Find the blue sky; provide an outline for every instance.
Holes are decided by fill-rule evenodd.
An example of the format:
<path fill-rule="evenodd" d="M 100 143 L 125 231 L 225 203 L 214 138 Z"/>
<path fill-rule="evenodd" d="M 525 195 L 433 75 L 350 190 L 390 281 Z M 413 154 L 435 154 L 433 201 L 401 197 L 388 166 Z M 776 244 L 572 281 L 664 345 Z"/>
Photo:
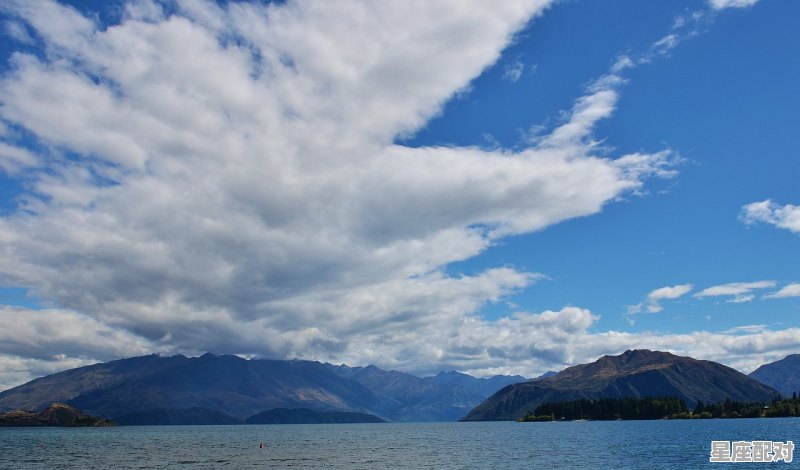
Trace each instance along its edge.
<path fill-rule="evenodd" d="M 449 267 L 456 272 L 471 272 L 502 263 L 523 266 L 545 274 L 550 278 L 510 300 L 535 311 L 572 303 L 604 314 L 596 328 L 624 329 L 626 305 L 634 304 L 655 287 L 692 283 L 697 291 L 719 284 L 773 280 L 777 287 L 797 281 L 797 232 L 743 224 L 738 217 L 743 205 L 770 198 L 787 203 L 797 201 L 796 177 L 800 172 L 794 135 L 800 93 L 796 85 L 800 76 L 799 44 L 795 28 L 800 6 L 785 2 L 765 2 L 751 8 L 724 11 L 705 20 L 698 33 L 662 56 L 629 72 L 615 113 L 595 127 L 595 137 L 618 152 L 656 151 L 668 147 L 683 157 L 678 178 L 649 186 L 647 195 L 606 206 L 601 214 L 570 220 L 535 234 L 507 239 L 481 256 Z M 685 2 L 567 2 L 555 5 L 504 52 L 504 59 L 473 83 L 472 91 L 448 104 L 443 114 L 416 135 L 411 144 L 488 145 L 483 136 L 489 134 L 505 147 L 524 145 L 524 134 L 533 124 L 553 122 L 559 110 L 568 109 L 585 84 L 604 74 L 620 53 L 640 53 L 671 30 L 676 17 L 692 12 Z M 722 329 L 750 324 L 793 325 L 800 305 L 797 299 L 758 301 L 772 290 L 757 291 L 753 302 L 729 303 L 730 298 L 681 298 L 658 316 L 637 316 L 635 327 L 684 332 L 700 328 Z M 517 82 L 504 77 L 504 70 L 518 60 L 525 66 Z M 489 315 L 503 314 L 504 309 L 491 306 Z"/>
<path fill-rule="evenodd" d="M 509 1 L 499 8 L 480 2 L 356 3 L 168 1 L 48 2 L 10 1 L 0 9 L 0 241 L 0 388 L 69 367 L 150 352 L 196 354 L 208 351 L 253 357 L 298 358 L 399 369 L 422 374 L 453 368 L 478 375 L 516 373 L 531 376 L 640 346 L 719 361 L 746 371 L 796 351 L 800 342 L 800 278 L 797 268 L 800 228 L 796 134 L 800 104 L 799 3 L 771 0 L 661 1 Z"/>

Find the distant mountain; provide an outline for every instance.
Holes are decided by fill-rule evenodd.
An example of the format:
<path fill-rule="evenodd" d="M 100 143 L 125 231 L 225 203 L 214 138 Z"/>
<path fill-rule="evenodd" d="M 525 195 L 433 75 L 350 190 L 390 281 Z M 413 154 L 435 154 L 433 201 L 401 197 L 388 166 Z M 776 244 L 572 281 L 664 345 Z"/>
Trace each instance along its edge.
<path fill-rule="evenodd" d="M 770 401 L 778 394 L 776 390 L 764 385 L 729 367 L 713 362 L 678 356 L 665 352 L 642 350 L 629 350 L 618 356 L 604 356 L 592 363 L 574 366 L 545 379 L 510 385 L 497 392 L 471 411 L 463 420 L 470 421 L 495 420 L 514 420 L 544 403 L 585 398 L 621 397 L 672 396 L 682 399 L 690 408 L 699 400 L 708 403 L 722 402 L 727 398 L 738 401 Z"/>
<path fill-rule="evenodd" d="M 326 424 L 349 423 L 382 423 L 386 421 L 373 415 L 355 412 L 326 412 L 307 409 L 295 409 L 279 408 L 265 411 L 250 417 L 245 422 L 248 424 Z"/>
<path fill-rule="evenodd" d="M 527 380 L 521 376 L 496 376 L 488 379 L 478 378 L 454 371 L 442 372 L 435 376 L 422 378 L 398 371 L 386 371 L 373 366 L 362 367 L 334 366 L 330 368 L 342 376 L 360 383 L 377 394 L 391 401 L 390 409 L 382 410 L 386 416 L 395 421 L 456 421 L 494 392 L 509 384 Z"/>
<path fill-rule="evenodd" d="M 234 356 L 206 354 L 195 359 L 182 356 L 162 357 L 154 355 L 126 359 L 69 370 L 41 378 L 0 393 L 0 411 L 19 409 L 42 410 L 55 401 L 65 402 L 92 414 L 142 424 L 153 421 L 163 424 L 203 424 L 229 418 L 241 420 L 266 410 L 277 408 L 305 408 L 320 411 L 363 412 L 394 421 L 455 421 L 503 385 L 525 379 L 520 377 L 480 379 L 452 372 L 433 377 L 422 378 L 396 371 L 385 371 L 373 366 L 361 367 L 336 366 L 309 361 L 247 360 Z"/>
<path fill-rule="evenodd" d="M 17 410 L 0 414 L 0 427 L 100 427 L 115 426 L 115 423 L 107 419 L 94 417 L 87 414 L 71 406 L 61 403 L 53 403 L 39 413 L 28 411 Z"/>
<path fill-rule="evenodd" d="M 241 424 L 245 423 L 242 419 L 234 417 L 219 411 L 205 409 L 205 408 L 194 407 L 186 409 L 170 409 L 160 408 L 130 413 L 118 417 L 114 420 L 121 425 L 127 426 L 148 425 L 220 425 Z"/>
<path fill-rule="evenodd" d="M 446 371 L 438 373 L 436 376 L 423 378 L 425 380 L 439 385 L 452 386 L 460 386 L 474 391 L 481 395 L 489 396 L 498 390 L 510 384 L 522 382 L 528 379 L 520 375 L 510 376 L 499 375 L 488 378 L 478 378 L 462 373 L 455 371 Z"/>
<path fill-rule="evenodd" d="M 800 354 L 787 355 L 784 359 L 775 362 L 763 365 L 748 375 L 766 385 L 770 386 L 778 390 L 786 397 L 791 397 L 793 393 L 800 393 Z"/>

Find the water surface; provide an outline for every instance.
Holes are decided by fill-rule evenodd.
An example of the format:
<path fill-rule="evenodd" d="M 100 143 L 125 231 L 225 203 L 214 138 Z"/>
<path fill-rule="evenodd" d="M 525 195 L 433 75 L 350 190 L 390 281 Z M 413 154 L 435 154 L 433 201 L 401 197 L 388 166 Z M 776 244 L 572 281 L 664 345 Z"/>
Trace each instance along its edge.
<path fill-rule="evenodd" d="M 407 423 L 303 425 L 182 426 L 155 426 L 104 428 L 0 428 L 0 469 L 51 468 L 156 469 L 171 468 L 326 468 L 359 469 L 382 468 L 436 469 L 447 468 L 584 468 L 677 469 L 731 466 L 708 461 L 711 440 L 752 440 L 793 441 L 800 446 L 800 418 L 770 419 L 520 423 L 510 422 L 446 423 Z M 791 464 L 771 463 L 735 464 L 736 468 L 800 468 L 800 459 Z"/>

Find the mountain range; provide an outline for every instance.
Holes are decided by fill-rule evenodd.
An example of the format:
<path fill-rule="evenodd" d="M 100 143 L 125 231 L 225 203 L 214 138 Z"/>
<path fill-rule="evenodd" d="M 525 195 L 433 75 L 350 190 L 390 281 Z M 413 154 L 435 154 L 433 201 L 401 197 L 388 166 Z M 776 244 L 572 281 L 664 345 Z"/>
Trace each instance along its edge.
<path fill-rule="evenodd" d="M 643 350 L 629 350 L 617 356 L 604 356 L 592 363 L 573 366 L 547 378 L 510 385 L 502 389 L 475 408 L 465 417 L 464 421 L 512 420 L 523 416 L 543 403 L 571 400 L 622 397 L 640 397 L 672 396 L 681 399 L 691 408 L 699 401 L 710 403 L 722 402 L 727 399 L 748 402 L 767 402 L 779 395 L 778 391 L 751 378 L 731 368 L 718 363 L 674 355 L 669 352 Z"/>
<path fill-rule="evenodd" d="M 522 376 L 501 376 L 485 379 L 454 372 L 443 372 L 436 376 L 422 378 L 398 371 L 386 371 L 373 366 L 363 367 L 338 366 L 311 361 L 294 360 L 288 361 L 259 359 L 247 360 L 236 356 L 205 354 L 194 359 L 180 355 L 168 357 L 153 355 L 125 359 L 73 369 L 37 379 L 0 393 L 0 410 L 40 410 L 57 401 L 66 403 L 93 415 L 145 424 L 149 418 L 154 424 L 195 419 L 205 423 L 233 418 L 242 420 L 267 410 L 278 408 L 305 408 L 321 411 L 346 411 L 372 414 L 391 421 L 455 421 L 494 392 L 507 385 L 525 380 Z"/>
<path fill-rule="evenodd" d="M 511 420 L 521 416 L 543 403 L 584 398 L 666 396 L 678 397 L 692 408 L 698 401 L 713 403 L 728 399 L 749 402 L 770 401 L 781 392 L 788 396 L 800 387 L 800 355 L 793 355 L 775 363 L 764 365 L 748 376 L 718 363 L 649 350 L 630 350 L 617 356 L 604 356 L 594 362 L 570 367 L 558 373 L 549 372 L 530 381 L 520 376 L 500 376 L 479 379 L 453 370 L 429 377 L 418 377 L 407 373 L 370 366 L 354 367 L 299 360 L 244 359 L 236 356 L 207 354 L 197 357 L 151 355 L 118 360 L 65 371 L 37 379 L 0 393 L 0 412 L 15 410 L 42 411 L 54 402 L 62 402 L 95 416 L 112 419 L 121 424 L 235 424 L 260 415 L 265 421 L 293 419 L 313 420 L 350 419 L 360 413 L 391 421 Z M 318 414 L 351 412 L 352 416 Z"/>

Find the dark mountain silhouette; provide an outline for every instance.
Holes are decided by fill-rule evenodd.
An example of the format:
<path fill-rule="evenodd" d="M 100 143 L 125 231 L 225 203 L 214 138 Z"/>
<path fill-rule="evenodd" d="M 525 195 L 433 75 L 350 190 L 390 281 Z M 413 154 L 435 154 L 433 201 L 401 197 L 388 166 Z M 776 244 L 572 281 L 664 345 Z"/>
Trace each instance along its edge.
<path fill-rule="evenodd" d="M 800 354 L 787 355 L 784 359 L 771 363 L 762 365 L 750 374 L 749 376 L 768 386 L 775 388 L 785 396 L 790 397 L 795 393 L 800 394 Z"/>
<path fill-rule="evenodd" d="M 764 385 L 729 367 L 713 362 L 678 356 L 665 352 L 642 350 L 630 350 L 618 356 L 604 356 L 592 363 L 574 366 L 545 379 L 510 385 L 500 390 L 471 411 L 463 420 L 470 421 L 493 420 L 512 420 L 523 416 L 543 403 L 580 399 L 594 399 L 608 397 L 657 397 L 671 396 L 680 398 L 691 408 L 699 401 L 706 403 L 722 402 L 726 399 L 748 402 L 772 400 L 779 393 L 774 389 Z"/>
<path fill-rule="evenodd" d="M 94 417 L 63 403 L 53 403 L 38 413 L 31 411 L 25 411 L 17 410 L 0 414 L 0 427 L 100 427 L 115 426 L 115 423 L 107 419 Z"/>
<path fill-rule="evenodd" d="M 307 409 L 295 409 L 279 408 L 265 411 L 250 417 L 246 421 L 247 424 L 325 424 L 348 423 L 382 423 L 386 421 L 373 415 L 355 412 L 326 412 Z"/>
<path fill-rule="evenodd" d="M 206 354 L 198 358 L 149 356 L 131 358 L 69 370 L 41 378 L 0 393 L 0 411 L 18 409 L 41 410 L 54 401 L 65 402 L 92 414 L 139 424 L 199 424 L 228 419 L 218 413 L 240 420 L 273 408 L 305 408 L 320 411 L 340 411 L 368 413 L 395 421 L 428 421 L 455 420 L 505 384 L 524 379 L 520 377 L 481 379 L 455 373 L 447 373 L 431 378 L 422 378 L 396 371 L 385 371 L 373 366 L 352 368 L 309 361 L 247 360 L 234 356 Z"/>

